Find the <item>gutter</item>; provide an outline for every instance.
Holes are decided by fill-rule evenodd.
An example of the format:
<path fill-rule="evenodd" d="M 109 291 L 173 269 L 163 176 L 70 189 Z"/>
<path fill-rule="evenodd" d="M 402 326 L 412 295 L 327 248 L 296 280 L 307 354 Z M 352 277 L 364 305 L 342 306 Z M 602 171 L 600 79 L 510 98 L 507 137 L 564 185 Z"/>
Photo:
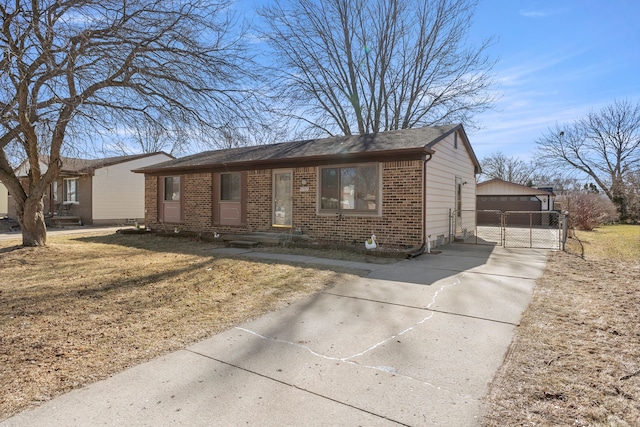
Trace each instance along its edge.
<path fill-rule="evenodd" d="M 417 257 L 423 254 L 426 249 L 429 254 L 430 252 L 430 242 L 426 233 L 426 214 L 427 182 L 427 162 L 431 160 L 433 156 L 433 152 L 430 152 L 423 162 L 423 190 L 422 217 L 422 225 L 423 229 L 422 244 L 420 248 L 415 251 L 408 254 L 407 257 L 409 259 Z"/>

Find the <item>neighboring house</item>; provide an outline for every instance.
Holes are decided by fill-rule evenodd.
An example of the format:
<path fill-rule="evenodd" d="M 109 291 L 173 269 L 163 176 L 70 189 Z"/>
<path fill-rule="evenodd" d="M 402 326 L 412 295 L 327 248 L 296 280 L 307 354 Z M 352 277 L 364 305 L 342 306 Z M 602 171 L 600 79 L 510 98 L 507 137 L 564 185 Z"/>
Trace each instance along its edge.
<path fill-rule="evenodd" d="M 529 212 L 554 211 L 554 200 L 555 196 L 551 188 L 539 188 L 529 187 L 497 179 L 493 179 L 477 184 L 476 194 L 477 193 L 478 224 L 487 224 L 495 222 L 495 215 L 485 212 L 479 211 L 490 211 L 497 210 L 502 212 L 523 211 Z M 529 220 L 523 216 L 519 216 L 518 220 L 528 222 Z"/>
<path fill-rule="evenodd" d="M 69 158 L 62 158 L 61 172 L 44 197 L 45 214 L 55 220 L 61 220 L 64 216 L 76 219 L 78 223 L 100 225 L 140 222 L 144 221 L 144 178 L 131 170 L 174 159 L 164 152 L 142 154 L 90 160 Z M 16 176 L 25 179 L 29 171 L 27 163 L 23 163 L 16 169 Z M 42 158 L 40 166 L 43 173 L 47 170 L 48 159 Z M 11 200 L 9 206 L 9 216 L 15 218 L 15 206 Z"/>
<path fill-rule="evenodd" d="M 8 191 L 7 189 L 1 181 L 0 183 L 0 218 L 3 217 L 7 216 L 8 212 Z"/>
<path fill-rule="evenodd" d="M 482 172 L 462 125 L 449 125 L 354 136 L 336 137 L 206 152 L 137 170 L 146 176 L 146 224 L 152 228 L 210 233 L 239 234 L 253 232 L 281 232 L 302 233 L 320 242 L 363 245 L 365 240 L 374 233 L 378 242 L 391 247 L 419 247 L 429 235 L 433 243 L 450 241 L 454 233 L 450 219 L 451 211 L 475 208 L 475 175 Z"/>

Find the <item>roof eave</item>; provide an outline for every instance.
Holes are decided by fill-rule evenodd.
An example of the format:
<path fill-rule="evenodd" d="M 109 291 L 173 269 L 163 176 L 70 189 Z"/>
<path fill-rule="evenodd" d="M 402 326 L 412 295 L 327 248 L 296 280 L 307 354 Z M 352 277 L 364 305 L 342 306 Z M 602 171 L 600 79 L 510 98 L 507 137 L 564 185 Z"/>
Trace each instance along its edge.
<path fill-rule="evenodd" d="M 342 163 L 365 161 L 395 160 L 412 158 L 415 159 L 423 159 L 428 155 L 436 152 L 426 146 L 414 148 L 368 152 L 342 153 L 327 155 L 255 160 L 241 160 L 237 161 L 183 166 L 179 165 L 159 168 L 150 167 L 133 170 L 136 173 L 152 174 L 169 173 L 187 172 L 210 169 L 232 169 L 236 170 L 241 169 L 247 170 L 274 167 L 285 167 L 297 164 L 319 164 Z"/>

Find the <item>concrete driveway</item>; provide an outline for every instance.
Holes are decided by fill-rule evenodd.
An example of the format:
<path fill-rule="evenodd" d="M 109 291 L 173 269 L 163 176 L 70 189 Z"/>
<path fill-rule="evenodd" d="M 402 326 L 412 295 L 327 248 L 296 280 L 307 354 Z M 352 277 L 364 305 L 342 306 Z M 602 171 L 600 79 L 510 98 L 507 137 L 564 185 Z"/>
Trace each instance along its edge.
<path fill-rule="evenodd" d="M 234 249 L 218 249 L 229 256 L 274 257 L 283 262 L 329 263 L 369 269 L 372 273 L 353 282 L 340 284 L 321 294 L 232 329 L 192 346 L 136 367 L 85 388 L 76 390 L 2 422 L 1 426 L 171 425 L 340 426 L 478 426 L 484 409 L 482 399 L 509 346 L 515 328 L 530 299 L 535 280 L 541 275 L 546 262 L 546 250 L 513 250 L 482 246 L 448 245 L 441 252 L 389 265 L 358 264 L 304 257 L 247 253 Z"/>

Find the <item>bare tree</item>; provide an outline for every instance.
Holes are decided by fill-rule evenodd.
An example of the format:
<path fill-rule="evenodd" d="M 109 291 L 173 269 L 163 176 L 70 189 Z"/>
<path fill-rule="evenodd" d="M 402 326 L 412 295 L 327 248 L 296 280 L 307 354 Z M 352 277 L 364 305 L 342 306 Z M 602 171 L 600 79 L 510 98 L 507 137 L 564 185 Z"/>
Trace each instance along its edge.
<path fill-rule="evenodd" d="M 126 134 L 114 141 L 107 141 L 103 147 L 102 151 L 106 157 L 116 154 L 128 155 L 142 152 L 146 153 L 165 152 L 171 155 L 176 156 L 184 155 L 188 154 L 192 145 L 189 132 L 181 126 L 176 126 L 161 117 L 150 119 L 136 117 L 131 120 L 123 131 Z"/>
<path fill-rule="evenodd" d="M 225 1 L 189 0 L 0 0 L 1 27 L 0 32 L 0 111 L 3 129 L 0 135 L 0 179 L 9 189 L 17 206 L 17 218 L 22 230 L 23 246 L 46 245 L 46 230 L 43 211 L 43 196 L 61 169 L 61 154 L 81 149 L 101 135 L 111 135 L 118 126 L 132 122 L 132 118 L 151 120 L 162 117 L 187 126 L 216 128 L 220 121 L 236 115 L 241 121 L 248 94 L 245 80 L 249 70 L 240 36 L 228 15 L 228 5 Z M 15 147 L 19 148 L 28 166 L 29 174 L 26 182 L 21 182 L 15 174 L 10 161 L 10 154 Z M 40 154 L 47 154 L 48 162 L 46 170 L 40 168 Z"/>
<path fill-rule="evenodd" d="M 629 196 L 626 183 L 640 170 L 640 104 L 633 104 L 630 100 L 616 101 L 596 112 L 591 112 L 585 117 L 570 125 L 562 127 L 557 125 L 537 140 L 540 157 L 557 168 L 576 170 L 590 177 L 614 204 L 618 212 L 620 221 L 628 219 L 629 214 L 628 210 Z"/>
<path fill-rule="evenodd" d="M 510 157 L 498 151 L 486 157 L 481 160 L 482 171 L 481 178 L 486 179 L 498 179 L 522 185 L 532 185 L 538 181 L 538 176 L 536 175 L 537 167 L 534 162 L 526 162 L 516 157 Z"/>
<path fill-rule="evenodd" d="M 465 46 L 476 0 L 327 0 L 319 2 L 312 0 L 276 0 L 275 6 L 262 8 L 260 13 L 266 20 L 268 30 L 264 35 L 275 54 L 275 97 L 280 102 L 286 102 L 290 116 L 306 124 L 311 131 L 332 135 L 338 133 L 349 135 L 463 121 L 470 127 L 472 115 L 488 108 L 493 100 L 491 71 L 494 63 L 485 55 L 489 40 L 476 47 Z"/>
<path fill-rule="evenodd" d="M 640 225 L 640 167 L 638 169 L 630 173 L 625 176 L 625 193 L 627 197 L 628 207 L 628 217 Z"/>

